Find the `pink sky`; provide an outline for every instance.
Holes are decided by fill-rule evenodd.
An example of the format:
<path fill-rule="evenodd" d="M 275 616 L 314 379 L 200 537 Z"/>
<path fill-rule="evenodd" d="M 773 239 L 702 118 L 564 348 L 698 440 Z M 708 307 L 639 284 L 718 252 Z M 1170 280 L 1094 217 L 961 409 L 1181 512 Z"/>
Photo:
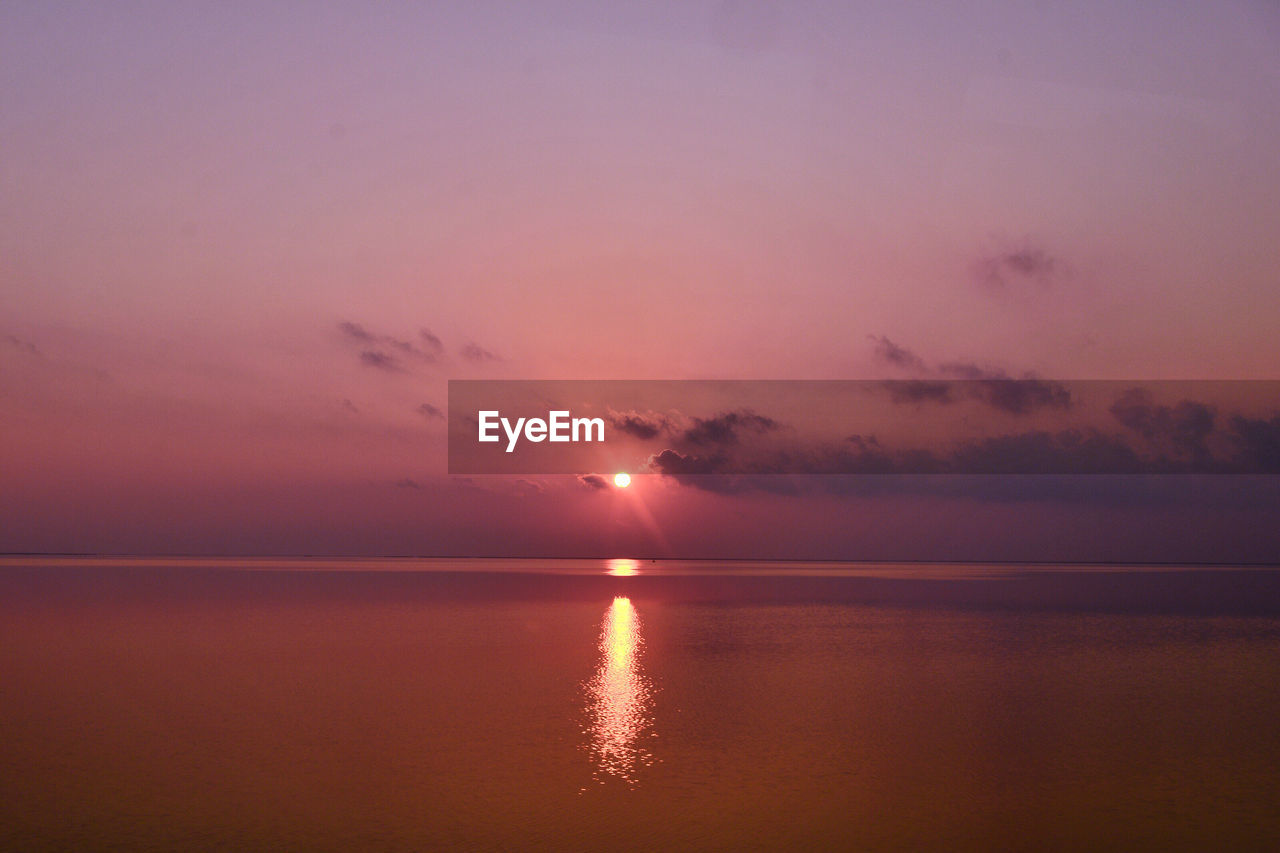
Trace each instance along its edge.
<path fill-rule="evenodd" d="M 443 408 L 448 378 L 869 378 L 902 375 L 877 352 L 881 335 L 934 364 L 956 361 L 1056 378 L 1280 378 L 1280 242 L 1280 11 L 1273 3 L 1059 4 L 754 3 L 553 3 L 261 8 L 256 4 L 4 4 L 0 27 L 0 550 L 408 553 L 681 553 L 786 556 L 1089 556 L 1080 540 L 1104 525 L 1107 556 L 1280 558 L 1274 535 L 1259 532 L 1274 505 L 1191 496 L 1179 504 L 1075 495 L 1006 501 L 932 494 L 720 495 L 646 477 L 625 495 L 581 488 L 574 479 L 460 481 L 445 475 L 444 421 L 421 413 L 423 403 Z M 339 329 L 356 322 L 378 341 L 363 347 Z M 398 357 L 379 366 L 361 358 L 369 350 Z"/>

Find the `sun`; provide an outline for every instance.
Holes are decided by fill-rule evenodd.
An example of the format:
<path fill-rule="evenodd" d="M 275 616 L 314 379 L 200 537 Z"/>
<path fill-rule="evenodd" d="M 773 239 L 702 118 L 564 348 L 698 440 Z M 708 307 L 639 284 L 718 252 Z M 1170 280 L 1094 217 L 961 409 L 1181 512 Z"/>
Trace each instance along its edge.
<path fill-rule="evenodd" d="M 614 484 L 619 488 L 625 488 L 629 486 L 631 482 L 631 477 L 625 472 L 620 472 L 615 475 L 614 480 Z"/>

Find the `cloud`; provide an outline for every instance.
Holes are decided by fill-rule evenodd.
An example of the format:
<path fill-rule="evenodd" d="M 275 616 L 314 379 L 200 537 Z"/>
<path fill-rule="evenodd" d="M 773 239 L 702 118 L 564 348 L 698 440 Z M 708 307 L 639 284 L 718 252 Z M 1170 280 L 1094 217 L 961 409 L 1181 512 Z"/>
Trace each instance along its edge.
<path fill-rule="evenodd" d="M 373 332 L 361 324 L 349 321 L 338 323 L 338 330 L 347 340 L 365 347 L 361 352 L 361 361 L 368 366 L 384 369 L 404 370 L 400 360 L 405 359 L 429 364 L 437 362 L 443 350 L 443 346 L 437 338 L 425 329 L 421 331 L 425 349 L 410 341 L 385 334 Z"/>
<path fill-rule="evenodd" d="M 778 494 L 805 492 L 852 494 L 875 493 L 884 477 L 932 479 L 931 475 L 1011 475 L 1061 475 L 1138 473 L 1144 471 L 1144 463 L 1130 447 L 1117 437 L 1090 430 L 1068 430 L 1054 433 L 1040 431 L 1012 434 L 966 443 L 943 453 L 920 448 L 888 450 L 873 436 L 852 435 L 843 446 L 821 445 L 768 453 L 744 459 L 718 454 L 700 456 L 667 449 L 648 458 L 647 469 L 693 488 L 718 493 L 768 492 Z M 927 491 L 944 492 L 945 477 Z"/>
<path fill-rule="evenodd" d="M 1064 384 L 1034 378 L 1030 373 L 1017 380 L 1001 369 L 983 367 L 971 362 L 955 361 L 940 363 L 935 371 L 917 354 L 882 335 L 869 335 L 869 339 L 875 342 L 875 354 L 880 361 L 898 368 L 964 381 L 953 384 L 942 379 L 899 381 L 895 380 L 885 381 L 882 386 L 894 404 L 949 403 L 962 398 L 973 399 L 1010 414 L 1025 414 L 1045 408 L 1069 409 L 1073 402 L 1070 392 Z"/>
<path fill-rule="evenodd" d="M 611 427 L 620 432 L 642 440 L 649 440 L 670 429 L 670 420 L 664 415 L 652 412 L 643 414 L 635 411 L 620 412 L 610 411 L 606 418 Z"/>
<path fill-rule="evenodd" d="M 0 341 L 3 341 L 10 346 L 28 355 L 39 358 L 43 357 L 41 351 L 34 344 L 29 341 L 14 335 L 8 334 L 0 335 Z"/>
<path fill-rule="evenodd" d="M 338 324 L 339 330 L 346 336 L 354 340 L 361 342 L 373 342 L 378 339 L 359 324 L 348 321 L 343 321 Z"/>
<path fill-rule="evenodd" d="M 869 339 L 875 342 L 874 355 L 878 360 L 898 368 L 920 371 L 926 370 L 925 362 L 913 352 L 895 343 L 885 336 L 868 335 Z"/>
<path fill-rule="evenodd" d="M 607 489 L 609 485 L 608 479 L 600 474 L 594 474 L 579 475 L 577 479 L 584 486 L 593 490 L 598 490 Z"/>
<path fill-rule="evenodd" d="M 403 372 L 403 368 L 398 360 L 385 352 L 378 350 L 365 350 L 360 353 L 360 362 L 366 366 L 390 372 Z"/>
<path fill-rule="evenodd" d="M 421 484 L 410 478 L 404 478 L 396 481 L 395 485 L 397 488 L 420 489 L 422 488 Z"/>
<path fill-rule="evenodd" d="M 723 473 L 726 465 L 726 458 L 720 455 L 704 456 L 684 454 L 672 449 L 666 449 L 649 457 L 646 464 L 647 468 L 657 473 L 670 476 L 699 475 Z"/>
<path fill-rule="evenodd" d="M 1073 404 L 1072 396 L 1068 388 L 1060 383 L 1029 378 L 1019 379 L 984 379 L 965 383 L 964 388 L 968 396 L 981 401 L 994 408 L 1010 414 L 1020 415 L 1043 409 L 1069 409 Z"/>
<path fill-rule="evenodd" d="M 862 452 L 879 451 L 883 448 L 879 440 L 875 435 L 867 436 L 859 434 L 853 434 L 844 439 Z"/>
<path fill-rule="evenodd" d="M 955 401 L 951 383 L 944 381 L 920 380 L 888 381 L 881 385 L 888 393 L 892 402 L 900 404 L 931 402 L 947 404 Z"/>
<path fill-rule="evenodd" d="M 434 358 L 437 358 L 443 354 L 444 350 L 444 346 L 440 338 L 424 327 L 419 330 L 419 335 L 427 352 Z"/>
<path fill-rule="evenodd" d="M 469 342 L 460 349 L 459 353 L 463 359 L 476 363 L 492 361 L 499 361 L 502 359 L 492 352 L 479 346 L 473 342 Z"/>
<path fill-rule="evenodd" d="M 1044 409 L 1070 409 L 1074 402 L 1069 388 L 1064 384 L 1027 375 L 1019 379 L 1010 378 L 1003 370 L 983 367 L 967 362 L 948 362 L 939 365 L 936 372 L 959 381 L 932 380 L 886 381 L 881 384 L 894 403 L 907 404 L 931 402 L 949 404 L 961 398 L 972 399 L 1009 414 L 1021 415 Z"/>
<path fill-rule="evenodd" d="M 1280 473 L 1280 415 L 1273 416 L 1269 419 L 1252 418 L 1236 415 L 1230 419 L 1231 437 L 1236 449 L 1235 464 L 1249 472 L 1260 471 L 1270 473 Z"/>
<path fill-rule="evenodd" d="M 945 463 L 945 467 L 955 473 L 988 474 L 1108 474 L 1140 473 L 1147 467 L 1135 451 L 1119 437 L 1105 434 L 1095 430 L 1073 430 L 1055 432 L 1032 431 L 983 439 L 964 444 L 953 452 Z"/>
<path fill-rule="evenodd" d="M 974 266 L 974 274 L 979 283 L 993 290 L 1003 290 L 1026 284 L 1048 285 L 1065 271 L 1063 263 L 1042 248 L 1024 241 L 1019 245 L 1007 245 L 980 257 Z"/>
<path fill-rule="evenodd" d="M 445 419 L 445 414 L 440 408 L 429 403 L 423 403 L 414 410 L 429 419 Z"/>
<path fill-rule="evenodd" d="M 687 486 L 714 493 L 737 494 L 753 491 L 777 493 L 879 494 L 885 481 L 897 483 L 889 491 L 946 494 L 985 500 L 1053 499 L 1088 500 L 1094 488 L 1097 500 L 1159 502 L 1162 481 L 1182 490 L 1174 503 L 1195 500 L 1198 493 L 1231 493 L 1230 481 L 1252 489 L 1260 479 L 1280 473 L 1280 413 L 1264 419 L 1233 415 L 1226 429 L 1212 433 L 1213 414 L 1211 408 L 1191 400 L 1172 406 L 1155 406 L 1141 394 L 1127 394 L 1118 409 L 1126 424 L 1122 433 L 1092 427 L 1018 432 L 965 441 L 947 448 L 888 448 L 877 436 L 856 434 L 837 444 L 819 441 L 786 447 L 724 448 L 700 454 L 669 448 L 649 457 L 647 469 Z M 1156 454 L 1134 445 L 1126 433 L 1153 436 Z M 1262 490 L 1273 496 L 1280 487 L 1280 479 L 1273 478 Z M 1209 442 L 1211 433 L 1219 437 L 1218 450 L 1230 449 L 1215 456 Z M 927 490 L 903 484 L 930 480 Z M 1135 485 L 1134 477 L 1149 478 L 1151 485 Z M 1215 476 L 1231 475 L 1219 489 Z M 1167 452 L 1173 445 L 1182 449 L 1175 457 Z"/>
<path fill-rule="evenodd" d="M 1123 426 L 1137 433 L 1155 446 L 1158 451 L 1179 458 L 1199 461 L 1208 459 L 1211 453 L 1207 443 L 1214 430 L 1216 413 L 1215 408 L 1196 401 L 1184 400 L 1173 406 L 1155 405 L 1147 389 L 1130 388 L 1108 410 Z M 1238 417 L 1233 422 L 1246 420 Z"/>
<path fill-rule="evenodd" d="M 736 444 L 743 433 L 754 433 L 759 434 L 777 429 L 780 425 L 773 419 L 758 414 L 748 409 L 737 411 L 725 412 L 710 418 L 693 418 L 693 425 L 684 431 L 682 437 L 685 442 L 699 446 Z"/>
<path fill-rule="evenodd" d="M 756 491 L 778 494 L 794 494 L 795 490 L 787 477 L 768 475 L 764 476 L 724 474 L 732 466 L 723 455 L 701 456 L 681 453 L 671 449 L 666 449 L 650 456 L 645 465 L 645 469 L 672 479 L 679 483 L 704 491 L 722 494 L 739 494 Z"/>

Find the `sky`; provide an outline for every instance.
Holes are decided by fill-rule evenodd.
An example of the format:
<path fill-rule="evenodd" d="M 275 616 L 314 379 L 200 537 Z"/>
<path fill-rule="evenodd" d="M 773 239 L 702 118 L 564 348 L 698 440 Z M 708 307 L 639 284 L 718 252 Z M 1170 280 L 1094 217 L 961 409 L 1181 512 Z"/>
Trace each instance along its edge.
<path fill-rule="evenodd" d="M 9 2 L 0 7 L 0 551 L 802 557 L 889 559 L 1280 560 L 1271 481 L 1121 482 L 890 484 L 725 493 L 652 473 L 622 493 L 566 477 L 449 477 L 444 414 L 448 379 L 870 379 L 911 377 L 947 364 L 1056 379 L 1280 379 L 1280 159 L 1280 8 L 1271 2 L 736 3 L 309 4 Z"/>

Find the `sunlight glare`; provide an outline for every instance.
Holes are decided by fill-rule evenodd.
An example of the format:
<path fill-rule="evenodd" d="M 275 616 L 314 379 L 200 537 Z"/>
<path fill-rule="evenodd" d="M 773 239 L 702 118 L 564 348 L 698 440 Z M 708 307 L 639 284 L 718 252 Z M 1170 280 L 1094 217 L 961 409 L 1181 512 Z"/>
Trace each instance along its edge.
<path fill-rule="evenodd" d="M 619 577 L 627 577 L 639 574 L 639 561 L 632 559 L 625 559 L 620 558 L 608 560 L 606 564 L 608 567 L 607 574 Z"/>
<path fill-rule="evenodd" d="M 638 766 L 653 763 L 650 754 L 638 744 L 638 740 L 652 724 L 652 690 L 640 667 L 639 656 L 641 646 L 640 623 L 631 601 L 625 597 L 616 597 L 605 615 L 599 646 L 601 657 L 596 676 L 586 685 L 589 699 L 587 732 L 590 738 L 589 748 L 598 767 L 597 779 L 603 783 L 600 773 L 617 777 L 630 784 L 635 785 Z"/>

